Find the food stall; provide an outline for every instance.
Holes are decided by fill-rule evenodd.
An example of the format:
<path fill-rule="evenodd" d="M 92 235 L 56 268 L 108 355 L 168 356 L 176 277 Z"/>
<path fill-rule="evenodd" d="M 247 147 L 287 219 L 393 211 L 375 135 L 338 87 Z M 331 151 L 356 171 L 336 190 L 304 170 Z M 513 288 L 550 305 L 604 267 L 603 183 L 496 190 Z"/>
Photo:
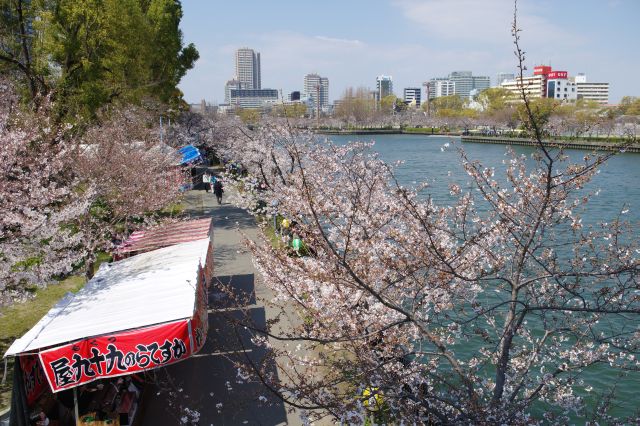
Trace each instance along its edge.
<path fill-rule="evenodd" d="M 23 425 L 131 425 L 135 420 L 145 382 L 143 375 L 148 371 L 187 359 L 203 347 L 207 333 L 207 286 L 213 273 L 212 238 L 206 238 L 157 249 L 115 262 L 103 264 L 93 278 L 76 294 L 69 294 L 61 300 L 30 330 L 11 345 L 4 357 L 16 357 L 10 424 Z"/>
<path fill-rule="evenodd" d="M 206 238 L 212 238 L 213 233 L 212 228 L 212 218 L 203 218 L 194 220 L 184 221 L 167 224 L 159 227 L 135 231 L 113 251 L 113 255 L 114 259 L 120 259 L 132 256 L 141 253 L 180 243 Z"/>

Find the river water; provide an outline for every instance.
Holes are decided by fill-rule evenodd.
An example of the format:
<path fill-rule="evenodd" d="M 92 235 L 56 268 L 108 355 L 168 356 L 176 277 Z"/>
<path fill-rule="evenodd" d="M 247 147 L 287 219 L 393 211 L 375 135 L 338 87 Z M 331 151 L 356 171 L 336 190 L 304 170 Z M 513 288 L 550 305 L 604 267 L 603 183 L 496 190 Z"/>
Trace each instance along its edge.
<path fill-rule="evenodd" d="M 484 167 L 496 167 L 496 177 L 506 168 L 502 163 L 506 158 L 507 146 L 496 144 L 462 143 L 459 137 L 427 136 L 418 135 L 333 135 L 329 138 L 339 144 L 354 140 L 375 142 L 374 150 L 380 153 L 381 158 L 388 162 L 404 161 L 396 170 L 396 175 L 401 184 L 410 186 L 427 181 L 431 186 L 424 192 L 433 198 L 436 203 L 442 205 L 452 202 L 448 188 L 450 183 L 460 184 L 463 188 L 468 186 L 469 179 L 462 168 L 458 148 L 463 148 L 470 160 L 479 160 Z M 640 154 L 624 153 L 614 157 L 601 167 L 601 171 L 590 183 L 586 190 L 592 191 L 600 190 L 597 196 L 593 197 L 582 215 L 583 223 L 609 222 L 622 210 L 630 210 L 624 217 L 633 224 L 640 226 Z M 621 378 L 607 368 L 593 368 L 584 375 L 585 381 L 593 386 L 594 392 L 588 394 L 580 393 L 592 407 L 599 394 L 615 384 L 617 390 L 617 395 L 612 414 L 623 416 L 632 415 L 640 408 L 640 375 L 636 374 Z M 580 150 L 567 150 L 568 157 L 578 160 L 589 152 Z M 512 148 L 516 153 L 529 155 L 535 151 L 530 147 L 516 146 Z M 579 415 L 572 419 L 578 424 L 585 422 Z M 635 326 L 640 328 L 640 322 Z M 629 238 L 638 238 L 633 235 Z"/>

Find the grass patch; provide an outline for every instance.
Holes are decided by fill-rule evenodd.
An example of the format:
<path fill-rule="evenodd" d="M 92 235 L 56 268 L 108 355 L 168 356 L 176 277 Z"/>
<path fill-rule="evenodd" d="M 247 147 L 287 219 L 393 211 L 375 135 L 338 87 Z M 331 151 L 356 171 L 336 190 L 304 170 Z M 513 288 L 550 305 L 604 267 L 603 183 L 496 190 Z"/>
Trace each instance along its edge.
<path fill-rule="evenodd" d="M 0 310 L 0 351 L 3 355 L 14 340 L 20 337 L 38 322 L 55 304 L 60 298 L 70 291 L 74 293 L 78 291 L 84 286 L 86 279 L 82 276 L 73 276 L 54 284 L 50 285 L 46 288 L 37 290 L 34 298 L 27 301 L 4 308 Z M 11 390 L 13 383 L 13 362 L 9 360 L 7 371 L 7 379 L 4 385 L 0 385 L 0 411 L 10 407 Z"/>
<path fill-rule="evenodd" d="M 167 206 L 160 211 L 159 214 L 162 217 L 172 217 L 179 216 L 183 214 L 186 208 L 184 203 L 182 202 L 176 202 L 178 203 L 173 203 Z"/>
<path fill-rule="evenodd" d="M 431 127 L 406 127 L 402 129 L 403 134 L 404 133 L 415 134 L 437 134 L 441 133 L 439 128 Z"/>
<path fill-rule="evenodd" d="M 286 244 L 283 242 L 281 237 L 275 232 L 275 228 L 273 226 L 273 219 L 262 218 L 260 221 L 266 224 L 263 231 L 265 235 L 269 240 L 274 248 L 278 249 L 286 247 Z"/>
<path fill-rule="evenodd" d="M 19 338 L 36 324 L 67 292 L 76 293 L 85 286 L 86 280 L 85 276 L 72 276 L 51 285 L 43 289 L 39 288 L 35 290 L 35 296 L 24 303 L 19 303 L 0 309 L 0 351 L 3 355 L 15 339 Z M 13 361 L 9 360 L 7 371 L 7 379 L 4 385 L 0 385 L 0 412 L 9 407 L 13 382 Z M 94 274 L 102 262 L 111 261 L 111 254 L 102 252 L 97 254 L 94 269 Z"/>

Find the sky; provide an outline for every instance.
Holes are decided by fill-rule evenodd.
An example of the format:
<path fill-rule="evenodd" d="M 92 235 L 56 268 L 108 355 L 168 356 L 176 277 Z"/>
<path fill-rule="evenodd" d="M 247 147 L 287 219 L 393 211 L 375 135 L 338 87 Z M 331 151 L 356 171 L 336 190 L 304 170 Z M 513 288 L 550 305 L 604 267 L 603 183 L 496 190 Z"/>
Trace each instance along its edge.
<path fill-rule="evenodd" d="M 249 47 L 261 53 L 262 87 L 282 90 L 283 94 L 302 89 L 304 74 L 317 73 L 329 79 L 329 99 L 339 99 L 348 87 L 375 87 L 377 75 L 392 75 L 395 95 L 401 96 L 404 87 L 420 87 L 423 82 L 434 77 L 446 77 L 451 71 L 466 70 L 476 75 L 488 75 L 494 85 L 497 72 L 517 72 L 510 27 L 513 19 L 513 0 L 503 0 L 182 0 L 183 16 L 181 27 L 185 44 L 194 43 L 201 56 L 179 85 L 189 103 L 197 103 L 204 99 L 211 104 L 224 102 L 224 83 L 234 77 L 234 51 L 241 47 Z M 527 74 L 531 74 L 535 65 L 550 65 L 556 70 L 568 71 L 570 76 L 585 72 L 589 82 L 610 82 L 610 103 L 618 103 L 623 96 L 640 96 L 640 26 L 636 23 L 640 15 L 640 0 L 518 0 L 518 20 L 521 31 L 521 45 L 526 53 Z"/>

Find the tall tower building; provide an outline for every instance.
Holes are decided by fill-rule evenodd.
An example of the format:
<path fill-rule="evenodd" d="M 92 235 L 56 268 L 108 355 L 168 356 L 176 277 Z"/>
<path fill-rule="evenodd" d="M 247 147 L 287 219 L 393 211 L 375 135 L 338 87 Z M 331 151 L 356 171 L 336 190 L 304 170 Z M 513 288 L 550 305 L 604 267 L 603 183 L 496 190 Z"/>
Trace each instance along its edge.
<path fill-rule="evenodd" d="M 471 71 L 454 71 L 449 76 L 449 80 L 455 82 L 455 93 L 464 99 L 468 98 L 472 89 L 477 89 L 481 91 L 490 87 L 490 78 L 487 76 L 473 76 Z"/>
<path fill-rule="evenodd" d="M 378 101 L 385 97 L 393 94 L 393 85 L 392 76 L 379 75 L 376 79 L 376 85 Z"/>
<path fill-rule="evenodd" d="M 243 89 L 261 89 L 261 77 L 260 54 L 252 49 L 246 48 L 241 48 L 236 51 L 235 59 L 236 73 L 236 78 Z"/>
<path fill-rule="evenodd" d="M 313 108 L 315 108 L 319 105 L 321 109 L 326 108 L 329 103 L 329 83 L 328 78 L 319 76 L 320 75 L 314 73 L 305 75 L 303 86 L 304 96 L 308 98 L 312 103 Z"/>

